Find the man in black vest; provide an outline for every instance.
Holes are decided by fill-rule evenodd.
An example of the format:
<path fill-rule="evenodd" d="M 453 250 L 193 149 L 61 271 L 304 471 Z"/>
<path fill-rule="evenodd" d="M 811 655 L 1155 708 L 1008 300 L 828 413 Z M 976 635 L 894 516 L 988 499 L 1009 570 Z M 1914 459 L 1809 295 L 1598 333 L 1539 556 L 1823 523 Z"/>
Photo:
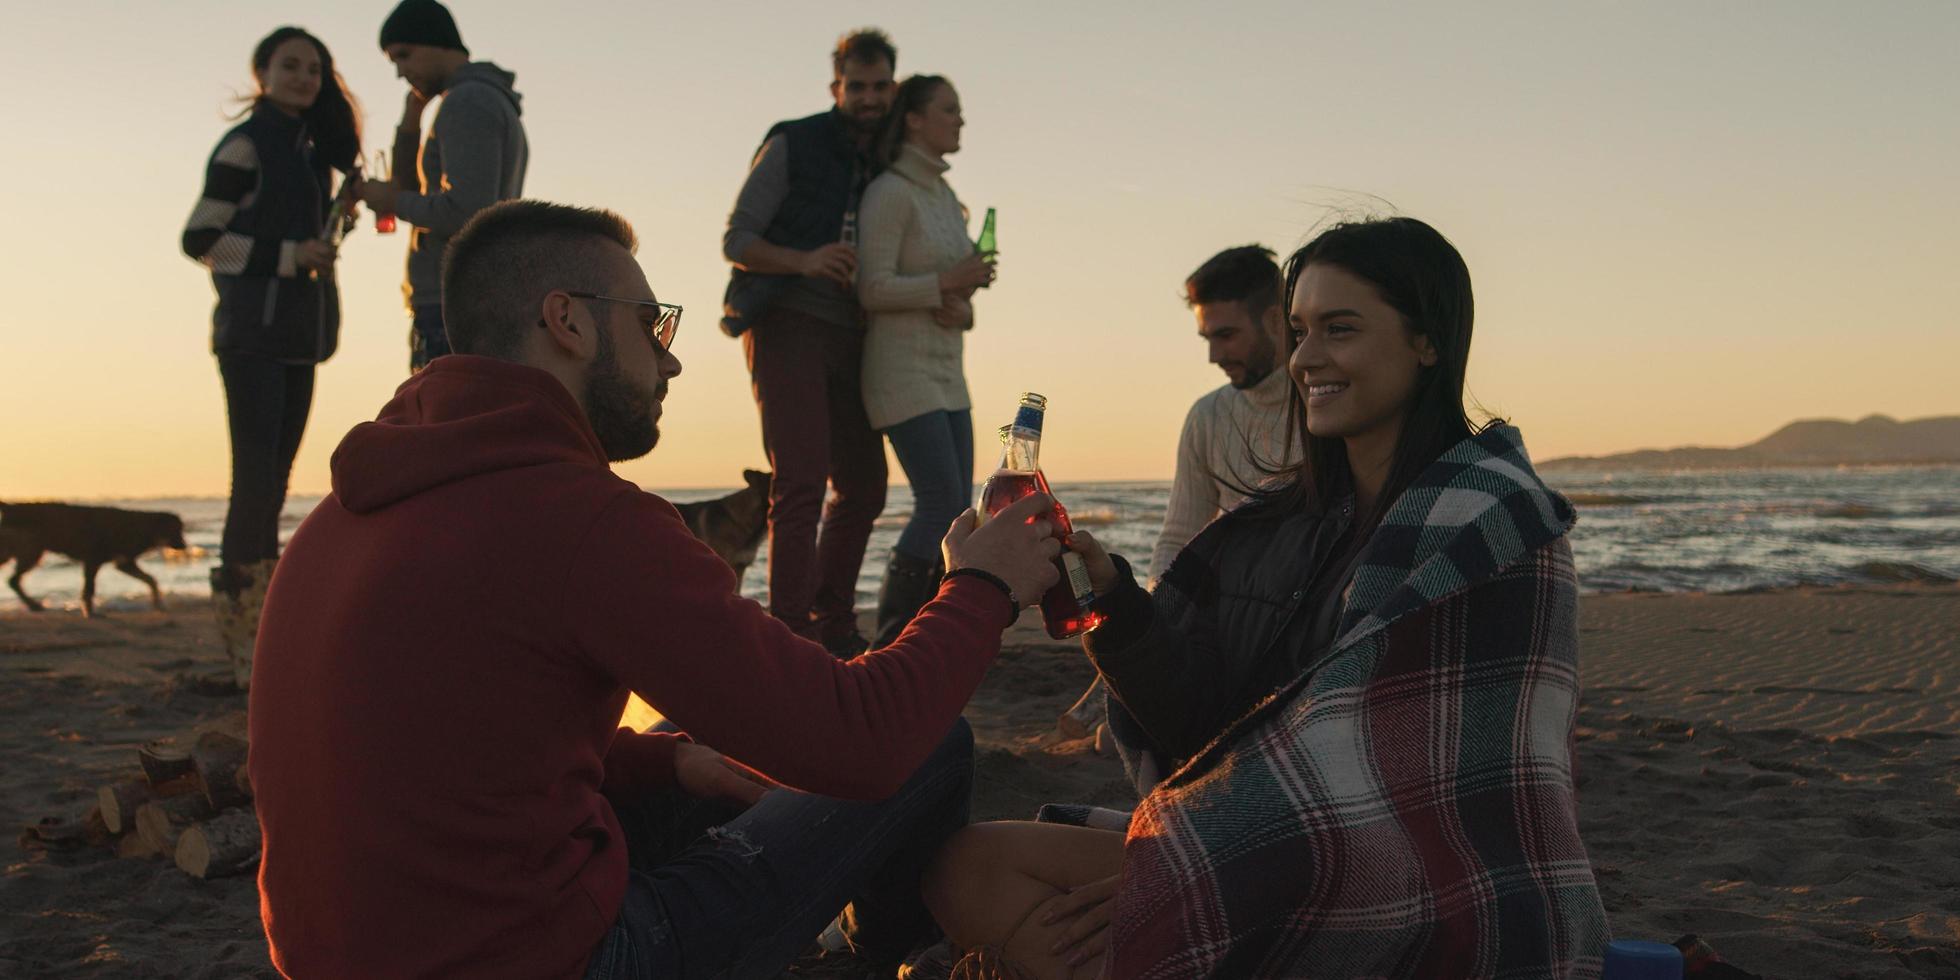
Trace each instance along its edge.
<path fill-rule="evenodd" d="M 725 298 L 723 330 L 742 341 L 774 476 L 770 495 L 769 612 L 844 658 L 856 655 L 867 645 L 856 627 L 855 585 L 872 525 L 884 506 L 887 469 L 881 440 L 866 418 L 859 387 L 864 319 L 854 291 L 856 208 L 874 170 L 870 148 L 891 104 L 896 53 L 887 35 L 871 28 L 843 36 L 833 54 L 832 109 L 773 126 L 762 142 L 729 220 L 722 251 L 735 268 Z"/>

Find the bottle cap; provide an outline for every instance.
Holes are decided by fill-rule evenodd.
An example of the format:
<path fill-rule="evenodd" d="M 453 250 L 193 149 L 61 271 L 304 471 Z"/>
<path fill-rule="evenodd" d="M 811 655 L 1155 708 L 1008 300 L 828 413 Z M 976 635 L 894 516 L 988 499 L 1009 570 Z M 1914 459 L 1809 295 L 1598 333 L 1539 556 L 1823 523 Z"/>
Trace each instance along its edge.
<path fill-rule="evenodd" d="M 1021 397 L 1021 402 L 1013 423 L 1013 428 L 1024 429 L 1038 435 L 1041 431 L 1045 412 L 1046 398 L 1038 393 L 1024 392 Z"/>
<path fill-rule="evenodd" d="M 1684 958 L 1675 946 L 1660 942 L 1641 940 L 1615 940 L 1610 943 L 1605 954 L 1602 980 L 1682 980 L 1684 968 Z"/>

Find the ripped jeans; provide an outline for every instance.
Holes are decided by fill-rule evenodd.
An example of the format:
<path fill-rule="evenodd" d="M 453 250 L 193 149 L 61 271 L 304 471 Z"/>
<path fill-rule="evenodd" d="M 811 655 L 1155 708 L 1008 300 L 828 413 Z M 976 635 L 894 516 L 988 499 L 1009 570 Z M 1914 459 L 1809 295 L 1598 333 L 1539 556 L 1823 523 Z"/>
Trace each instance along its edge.
<path fill-rule="evenodd" d="M 618 920 L 594 950 L 586 975 L 589 980 L 776 977 L 845 909 L 845 930 L 859 956 L 876 965 L 893 967 L 935 928 L 919 894 L 920 876 L 945 839 L 967 823 L 973 776 L 973 734 L 963 718 L 895 795 L 880 802 L 852 802 L 784 790 L 772 791 L 747 811 L 665 790 L 637 800 L 612 800 L 626 834 L 631 872 Z"/>

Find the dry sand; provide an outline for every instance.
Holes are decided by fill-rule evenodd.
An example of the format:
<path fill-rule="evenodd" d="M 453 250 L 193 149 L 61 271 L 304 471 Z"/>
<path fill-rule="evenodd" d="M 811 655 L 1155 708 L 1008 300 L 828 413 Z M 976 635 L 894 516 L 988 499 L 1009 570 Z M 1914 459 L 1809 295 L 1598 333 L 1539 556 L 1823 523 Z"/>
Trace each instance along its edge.
<path fill-rule="evenodd" d="M 1579 732 L 1582 824 L 1618 934 L 1667 940 L 1696 931 L 1747 970 L 1783 977 L 1960 977 L 1960 588 L 1783 592 L 1752 596 L 1590 596 L 1581 604 L 1586 685 Z M 123 608 L 92 622 L 70 613 L 0 616 L 0 821 L 10 831 L 46 815 L 80 815 L 99 786 L 130 769 L 136 744 L 242 707 L 241 697 L 201 693 L 192 677 L 220 665 L 215 635 L 202 602 L 182 597 L 166 615 Z M 270 976 L 251 878 L 196 882 L 162 860 L 118 860 L 102 852 L 21 850 L 2 840 L 7 855 L 0 881 L 0 977 Z M 1010 633 L 1008 647 L 968 712 L 981 742 L 976 815 L 1026 818 L 1043 801 L 1128 805 L 1120 768 L 1086 743 L 1056 737 L 1052 721 L 1092 676 L 1076 649 L 1025 625 Z"/>

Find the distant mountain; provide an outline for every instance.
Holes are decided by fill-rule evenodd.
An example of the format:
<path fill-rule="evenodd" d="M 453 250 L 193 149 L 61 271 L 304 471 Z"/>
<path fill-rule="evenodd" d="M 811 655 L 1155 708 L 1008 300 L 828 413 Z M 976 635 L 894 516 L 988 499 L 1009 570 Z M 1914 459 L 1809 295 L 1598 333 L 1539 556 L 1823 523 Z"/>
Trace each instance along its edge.
<path fill-rule="evenodd" d="M 1634 468 L 1711 469 L 1774 466 L 1823 466 L 1925 463 L 1960 463 L 1960 416 L 1933 417 L 1903 422 L 1879 414 L 1854 422 L 1827 419 L 1794 421 L 1755 443 L 1735 448 L 1686 447 L 1663 450 L 1652 449 L 1597 457 L 1562 457 L 1539 464 L 1541 468 Z"/>

